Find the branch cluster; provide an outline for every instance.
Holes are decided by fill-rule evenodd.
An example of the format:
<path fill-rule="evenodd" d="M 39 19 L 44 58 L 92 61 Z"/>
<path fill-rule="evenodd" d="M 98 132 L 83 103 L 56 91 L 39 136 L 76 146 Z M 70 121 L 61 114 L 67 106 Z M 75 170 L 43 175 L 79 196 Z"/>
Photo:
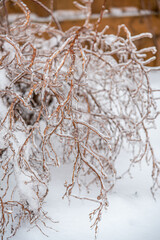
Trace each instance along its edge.
<path fill-rule="evenodd" d="M 101 32 L 97 30 L 101 20 L 102 12 L 96 24 L 90 24 L 91 6 L 92 1 L 83 1 L 87 15 L 87 19 L 82 27 L 73 27 L 65 32 L 50 25 L 30 22 L 30 12 L 26 5 L 20 0 L 13 0 L 25 12 L 23 17 L 11 23 L 2 25 L 0 34 L 1 48 L 0 62 L 1 72 L 5 70 L 4 83 L 0 85 L 0 103 L 1 107 L 0 118 L 0 176 L 1 180 L 0 197 L 0 231 L 3 238 L 8 231 L 13 236 L 24 221 L 28 220 L 30 224 L 35 224 L 39 228 L 39 221 L 45 225 L 45 221 L 48 217 L 42 208 L 44 200 L 48 192 L 48 184 L 50 177 L 50 166 L 58 166 L 63 162 L 73 162 L 73 170 L 70 183 L 65 183 L 66 189 L 65 196 L 71 196 L 81 199 L 80 197 L 75 196 L 73 192 L 76 185 L 89 189 L 91 184 L 98 183 L 99 191 L 96 200 L 88 197 L 82 198 L 97 202 L 98 206 L 90 215 L 96 234 L 103 209 L 107 206 L 107 194 L 114 187 L 117 177 L 115 162 L 118 158 L 120 152 L 123 147 L 129 149 L 131 154 L 130 165 L 126 172 L 135 164 L 145 158 L 147 162 L 151 162 L 153 166 L 152 176 L 153 180 L 152 193 L 159 187 L 159 176 L 160 166 L 154 155 L 149 136 L 149 128 L 154 126 L 154 121 L 157 115 L 156 105 L 150 85 L 146 65 L 155 58 L 146 59 L 148 52 L 156 53 L 156 49 L 152 47 L 138 50 L 134 42 L 142 38 L 151 37 L 149 33 L 132 36 L 124 24 L 119 26 L 117 35 L 111 35 L 107 34 L 108 25 Z M 126 36 L 121 36 L 122 29 Z"/>

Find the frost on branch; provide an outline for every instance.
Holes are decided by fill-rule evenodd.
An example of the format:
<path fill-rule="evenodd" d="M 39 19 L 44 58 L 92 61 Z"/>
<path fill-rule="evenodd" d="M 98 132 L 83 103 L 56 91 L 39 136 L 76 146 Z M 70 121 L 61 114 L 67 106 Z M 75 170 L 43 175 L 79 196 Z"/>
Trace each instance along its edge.
<path fill-rule="evenodd" d="M 83 27 L 74 27 L 65 32 L 56 29 L 49 25 L 30 22 L 30 12 L 21 0 L 17 0 L 16 2 L 24 13 L 26 17 L 13 22 L 6 33 L 3 27 L 0 36 L 2 48 L 0 59 L 0 74 L 4 74 L 0 84 L 0 103 L 1 107 L 0 116 L 0 174 L 1 178 L 0 201 L 0 230 L 3 239 L 6 233 L 13 236 L 24 221 L 29 221 L 30 225 L 35 225 L 42 231 L 39 224 L 44 223 L 48 218 L 42 207 L 45 198 L 48 192 L 48 184 L 50 177 L 50 166 L 58 166 L 68 161 L 74 165 L 70 183 L 65 183 L 66 189 L 65 196 L 94 201 L 99 206 L 89 215 L 96 233 L 103 209 L 107 207 L 107 194 L 114 186 L 117 178 L 115 163 L 122 148 L 129 148 L 131 156 L 129 168 L 125 172 L 129 172 L 133 165 L 145 159 L 153 165 L 152 177 L 153 181 L 152 194 L 159 186 L 159 176 L 160 166 L 156 159 L 150 142 L 148 129 L 154 126 L 154 121 L 157 115 L 156 106 L 148 78 L 146 65 L 155 58 L 146 59 L 148 52 L 156 53 L 156 49 L 152 47 L 138 50 L 134 42 L 142 38 L 151 37 L 149 33 L 132 36 L 127 28 L 123 25 L 119 26 L 117 35 L 110 35 L 106 33 L 107 27 L 101 32 L 96 31 L 101 19 L 98 19 L 97 24 L 89 24 L 90 12 Z M 90 185 L 97 183 L 99 190 L 96 200 L 88 196 L 80 197 L 74 194 L 74 186 L 88 189 Z M 87 4 L 85 9 L 90 8 L 91 1 L 82 1 Z M 122 29 L 125 33 L 125 37 L 120 36 Z M 44 34 L 48 35 L 48 40 L 44 39 Z"/>

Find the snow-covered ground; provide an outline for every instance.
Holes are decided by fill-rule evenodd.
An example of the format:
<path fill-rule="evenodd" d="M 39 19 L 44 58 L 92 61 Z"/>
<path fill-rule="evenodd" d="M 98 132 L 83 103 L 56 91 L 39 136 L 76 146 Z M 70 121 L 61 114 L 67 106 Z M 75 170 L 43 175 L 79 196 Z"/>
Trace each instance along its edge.
<path fill-rule="evenodd" d="M 147 166 L 144 159 L 142 166 L 137 165 L 131 172 L 133 176 L 132 180 L 127 174 L 122 180 L 117 181 L 115 188 L 113 189 L 108 198 L 109 202 L 108 210 L 103 213 L 102 220 L 99 225 L 98 240 L 160 240 L 160 194 L 157 193 L 155 202 L 150 191 L 150 187 L 152 186 L 151 171 L 151 166 Z M 94 203 L 86 201 L 82 201 L 75 199 L 71 199 L 70 205 L 66 197 L 63 201 L 62 199 L 65 189 L 63 185 L 68 176 L 71 176 L 72 166 L 68 164 L 52 170 L 52 179 L 50 183 L 49 192 L 44 207 L 45 211 L 48 211 L 48 215 L 60 223 L 49 223 L 48 225 L 53 227 L 56 231 L 45 228 L 43 228 L 44 232 L 48 235 L 48 239 L 36 228 L 27 231 L 27 226 L 23 226 L 17 233 L 13 240 L 43 240 L 47 239 L 52 240 L 94 240 L 94 230 L 90 230 L 90 223 L 88 215 L 96 206 Z M 156 119 L 157 128 L 150 131 L 151 140 L 154 147 L 154 150 L 157 158 L 160 159 L 160 149 L 159 145 L 160 141 L 160 117 Z M 150 75 L 151 86 L 155 89 L 160 88 L 160 71 L 153 71 Z M 127 158 L 127 153 L 121 153 L 117 164 L 120 170 L 122 170 Z M 160 93 L 156 93 L 157 97 Z"/>

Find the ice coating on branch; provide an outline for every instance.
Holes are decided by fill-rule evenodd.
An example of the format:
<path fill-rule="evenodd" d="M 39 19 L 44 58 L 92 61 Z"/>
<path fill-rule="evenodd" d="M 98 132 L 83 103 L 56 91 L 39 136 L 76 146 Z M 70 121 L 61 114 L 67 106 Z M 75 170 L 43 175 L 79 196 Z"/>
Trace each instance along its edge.
<path fill-rule="evenodd" d="M 27 204 L 28 204 L 29 209 L 35 212 L 37 212 L 40 205 L 39 199 L 36 193 L 36 187 L 32 177 L 32 174 L 29 172 L 28 172 L 25 170 L 20 169 L 17 163 L 17 161 L 16 159 L 14 166 L 14 172 L 16 181 L 16 185 L 17 185 L 20 196 L 22 200 L 23 201 Z"/>
<path fill-rule="evenodd" d="M 10 35 L 0 34 L 0 38 L 3 43 L 3 54 L 4 58 L 1 64 L 3 69 L 0 85 L 1 106 L 0 118 L 1 124 L 0 129 L 1 139 L 3 148 L 0 152 L 1 159 L 0 164 L 1 181 L 4 186 L 0 200 L 2 223 L 0 231 L 5 233 L 6 229 L 13 225 L 13 235 L 21 224 L 21 220 L 27 220 L 31 225 L 41 223 L 45 226 L 44 217 L 48 218 L 42 207 L 48 191 L 51 169 L 67 162 L 71 163 L 73 168 L 72 175 L 69 182 L 65 182 L 65 195 L 69 198 L 73 196 L 75 188 L 83 188 L 88 192 L 91 185 L 96 186 L 97 196 L 93 198 L 87 194 L 84 198 L 97 204 L 97 208 L 89 214 L 96 234 L 103 210 L 108 206 L 108 194 L 115 185 L 117 178 L 116 162 L 123 148 L 130 152 L 130 159 L 126 159 L 129 163 L 125 173 L 130 173 L 131 167 L 145 159 L 153 165 L 152 175 L 153 181 L 152 194 L 159 187 L 159 163 L 155 157 L 149 136 L 149 130 L 158 114 L 156 108 L 156 104 L 147 73 L 146 64 L 154 60 L 152 56 L 147 60 L 148 52 L 155 53 L 155 48 L 151 47 L 138 50 L 135 41 L 145 37 L 152 37 L 149 33 L 133 36 L 124 24 L 119 26 L 117 35 L 108 35 L 106 26 L 100 33 L 98 29 L 101 18 L 94 25 L 90 22 L 91 12 L 91 1 L 82 1 L 86 12 L 86 21 L 82 27 L 75 26 L 64 32 L 50 25 L 34 23 L 30 23 L 29 11 L 22 1 L 18 0 L 16 2 L 25 14 L 25 19 L 16 20 L 11 24 Z M 14 181 L 13 187 L 10 191 L 10 179 Z"/>

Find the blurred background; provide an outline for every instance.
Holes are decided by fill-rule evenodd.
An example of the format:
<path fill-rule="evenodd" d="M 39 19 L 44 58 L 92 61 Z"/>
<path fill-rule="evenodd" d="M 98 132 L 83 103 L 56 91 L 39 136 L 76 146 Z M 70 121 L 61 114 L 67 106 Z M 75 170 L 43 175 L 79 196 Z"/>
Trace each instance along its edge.
<path fill-rule="evenodd" d="M 109 25 L 109 30 L 106 32 L 109 34 L 117 34 L 118 25 L 125 24 L 129 29 L 132 35 L 134 35 L 145 32 L 150 32 L 154 35 L 152 39 L 143 39 L 137 42 L 136 44 L 138 48 L 142 48 L 153 45 L 157 47 L 157 58 L 152 65 L 156 66 L 160 66 L 160 0 L 103 0 L 94 0 L 92 7 L 92 21 L 95 22 L 98 17 L 101 10 L 102 3 L 106 5 L 105 6 L 108 11 L 108 13 L 104 15 L 101 25 L 99 26 L 99 30 L 103 29 L 105 25 Z M 84 15 L 80 13 L 74 4 L 74 0 L 38 0 L 43 4 L 49 8 L 53 10 L 59 21 L 64 32 L 72 26 L 76 26 L 84 24 Z M 22 0 L 29 7 L 30 11 L 34 13 L 40 17 L 44 17 L 44 22 L 47 21 L 47 17 L 50 14 L 39 4 L 32 0 Z M 8 13 L 16 13 L 21 12 L 20 8 L 12 1 L 7 2 Z"/>

